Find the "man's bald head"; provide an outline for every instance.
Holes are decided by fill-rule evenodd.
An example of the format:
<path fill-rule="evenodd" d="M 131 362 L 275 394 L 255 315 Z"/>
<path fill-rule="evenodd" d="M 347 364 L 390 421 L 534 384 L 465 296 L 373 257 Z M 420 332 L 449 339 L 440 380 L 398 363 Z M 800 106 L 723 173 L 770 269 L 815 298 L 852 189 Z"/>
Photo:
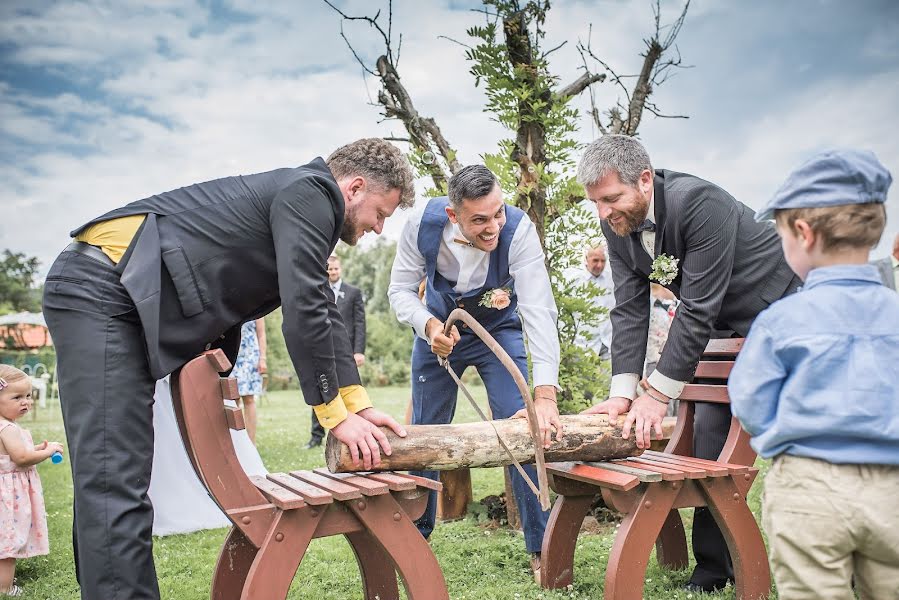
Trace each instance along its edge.
<path fill-rule="evenodd" d="M 585 254 L 585 265 L 588 271 L 595 277 L 599 276 L 605 268 L 607 262 L 605 249 L 601 244 L 588 248 Z"/>

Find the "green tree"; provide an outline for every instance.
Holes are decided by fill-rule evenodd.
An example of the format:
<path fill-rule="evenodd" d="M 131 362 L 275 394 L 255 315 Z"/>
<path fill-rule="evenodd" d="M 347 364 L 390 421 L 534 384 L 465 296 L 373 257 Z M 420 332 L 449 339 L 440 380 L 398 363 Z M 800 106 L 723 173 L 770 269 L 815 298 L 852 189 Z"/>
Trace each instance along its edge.
<path fill-rule="evenodd" d="M 40 261 L 35 257 L 29 257 L 22 253 L 15 253 L 6 248 L 0 261 L 0 313 L 27 311 L 36 312 L 41 310 L 40 291 L 35 285 Z"/>
<path fill-rule="evenodd" d="M 546 16 L 550 8 L 549 0 L 484 0 L 485 24 L 466 31 L 474 46 L 464 44 L 476 85 L 483 86 L 487 97 L 485 112 L 508 129 L 510 136 L 500 141 L 496 151 L 483 154 L 484 163 L 497 175 L 507 196 L 533 220 L 546 252 L 547 264 L 560 316 L 559 324 L 562 359 L 560 378 L 563 389 L 562 410 L 573 411 L 583 406 L 587 397 L 604 394 L 607 389 L 607 369 L 593 352 L 576 343 L 578 328 L 596 321 L 605 311 L 589 301 L 596 294 L 588 286 L 572 283 L 564 272 L 580 262 L 584 248 L 601 234 L 593 218 L 577 204 L 585 197 L 574 177 L 576 143 L 573 138 L 582 118 L 569 101 L 586 90 L 590 92 L 592 122 L 600 132 L 636 135 L 645 110 L 659 117 L 684 118 L 677 115 L 664 115 L 649 98 L 682 62 L 674 44 L 683 24 L 689 4 L 687 0 L 677 20 L 663 27 L 659 2 L 654 3 L 654 33 L 646 39 L 641 68 L 630 89 L 621 77 L 593 52 L 589 39 L 576 45 L 584 70 L 578 78 L 564 86 L 550 70 L 548 56 L 560 47 L 544 50 Z M 398 73 L 401 38 L 394 43 L 392 25 L 392 2 L 387 9 L 387 30 L 381 26 L 380 12 L 373 17 L 347 15 L 325 0 L 347 22 L 363 22 L 382 37 L 386 50 L 371 68 L 350 45 L 352 52 L 367 73 L 381 81 L 378 101 L 386 119 L 401 120 L 407 132 L 412 164 L 433 183 L 429 196 L 444 190 L 447 179 L 461 168 L 457 155 L 434 118 L 419 114 Z M 602 113 L 595 107 L 592 86 L 608 80 L 623 94 L 612 108 Z"/>

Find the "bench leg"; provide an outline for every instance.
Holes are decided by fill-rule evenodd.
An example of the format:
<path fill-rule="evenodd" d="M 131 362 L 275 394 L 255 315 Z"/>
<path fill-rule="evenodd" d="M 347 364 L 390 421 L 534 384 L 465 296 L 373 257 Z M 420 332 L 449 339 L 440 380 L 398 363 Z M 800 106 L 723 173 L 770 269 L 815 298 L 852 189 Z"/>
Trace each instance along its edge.
<path fill-rule="evenodd" d="M 689 560 L 684 527 L 678 510 L 671 510 L 663 526 L 656 544 L 657 562 L 666 568 L 674 570 L 686 569 L 689 565 Z"/>
<path fill-rule="evenodd" d="M 573 562 L 577 538 L 585 517 L 593 502 L 595 495 L 579 496 L 562 496 L 557 497 L 551 512 L 542 545 L 541 560 L 541 587 L 552 589 L 563 588 L 573 582 Z"/>
<path fill-rule="evenodd" d="M 647 483 L 645 490 L 631 512 L 627 514 L 620 525 L 610 554 L 605 577 L 605 599 L 610 600 L 641 600 L 646 569 L 651 551 L 670 512 L 680 487 L 680 482 Z"/>
<path fill-rule="evenodd" d="M 382 547 L 365 531 L 345 534 L 355 555 L 361 573 L 365 600 L 399 600 L 399 592 L 395 568 Z"/>
<path fill-rule="evenodd" d="M 740 493 L 732 477 L 703 479 L 699 482 L 707 498 L 708 505 L 726 541 L 733 563 L 735 578 L 735 597 L 739 600 L 756 600 L 769 597 L 771 585 L 770 573 L 765 546 L 757 523 L 749 508 L 744 495 Z"/>
<path fill-rule="evenodd" d="M 243 586 L 250 568 L 257 553 L 257 549 L 237 527 L 232 527 L 223 545 L 214 571 L 210 596 L 211 600 L 239 600 Z"/>
<path fill-rule="evenodd" d="M 409 600 L 449 600 L 444 577 L 439 565 L 429 545 L 392 495 L 387 494 L 346 502 L 347 505 L 365 526 L 372 537 L 384 548 L 403 580 Z"/>
<path fill-rule="evenodd" d="M 294 576 L 322 517 L 326 511 L 319 508 L 306 507 L 299 509 L 278 512 L 259 551 L 248 573 L 240 598 L 242 600 L 283 600 L 287 595 Z"/>

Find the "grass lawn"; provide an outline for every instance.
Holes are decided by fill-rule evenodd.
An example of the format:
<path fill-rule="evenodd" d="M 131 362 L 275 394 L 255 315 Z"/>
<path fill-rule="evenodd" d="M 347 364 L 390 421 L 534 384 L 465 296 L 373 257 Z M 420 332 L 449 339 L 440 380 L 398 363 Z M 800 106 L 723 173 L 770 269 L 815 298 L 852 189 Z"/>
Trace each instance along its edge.
<path fill-rule="evenodd" d="M 602 598 L 605 563 L 613 541 L 614 524 L 595 534 L 581 534 L 576 551 L 575 583 L 570 590 L 544 591 L 533 582 L 521 533 L 479 525 L 473 517 L 462 521 L 439 524 L 432 538 L 432 547 L 442 567 L 452 599 L 521 599 Z M 74 573 L 71 543 L 72 484 L 67 462 L 56 466 L 45 460 L 38 468 L 42 479 L 49 518 L 51 555 L 18 561 L 17 580 L 26 590 L 25 599 L 79 599 Z M 208 599 L 212 570 L 227 529 L 219 529 L 154 539 L 154 556 L 163 599 Z M 308 438 L 310 412 L 297 392 L 272 392 L 260 404 L 258 447 L 268 470 L 281 471 L 324 466 L 321 449 L 307 451 L 302 449 Z M 350 547 L 341 536 L 313 541 L 294 580 L 289 599 L 344 600 L 362 597 L 360 578 Z M 732 587 L 713 597 L 679 591 L 690 573 L 660 570 L 653 557 L 647 572 L 644 597 L 652 599 L 694 598 L 734 598 Z M 36 420 L 26 417 L 20 424 L 31 430 L 35 439 L 64 440 L 60 408 L 55 404 L 39 411 Z M 402 419 L 410 394 L 409 387 L 369 388 L 376 406 Z M 485 469 L 472 471 L 475 499 L 501 492 L 504 486 L 501 469 Z M 476 420 L 474 412 L 461 396 L 456 422 Z M 750 497 L 751 506 L 758 516 L 760 487 L 757 482 Z M 471 388 L 482 406 L 486 404 L 483 386 Z M 691 511 L 683 511 L 686 525 L 690 526 Z"/>

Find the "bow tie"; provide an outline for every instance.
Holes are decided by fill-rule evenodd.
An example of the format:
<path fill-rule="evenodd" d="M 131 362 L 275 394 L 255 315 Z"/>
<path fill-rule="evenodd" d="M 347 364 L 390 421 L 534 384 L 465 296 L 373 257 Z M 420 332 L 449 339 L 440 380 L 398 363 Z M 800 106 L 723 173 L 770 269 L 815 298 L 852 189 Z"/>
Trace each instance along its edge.
<path fill-rule="evenodd" d="M 650 220 L 646 218 L 640 225 L 635 228 L 634 232 L 640 233 L 644 231 L 655 232 L 656 230 L 656 224 Z"/>

